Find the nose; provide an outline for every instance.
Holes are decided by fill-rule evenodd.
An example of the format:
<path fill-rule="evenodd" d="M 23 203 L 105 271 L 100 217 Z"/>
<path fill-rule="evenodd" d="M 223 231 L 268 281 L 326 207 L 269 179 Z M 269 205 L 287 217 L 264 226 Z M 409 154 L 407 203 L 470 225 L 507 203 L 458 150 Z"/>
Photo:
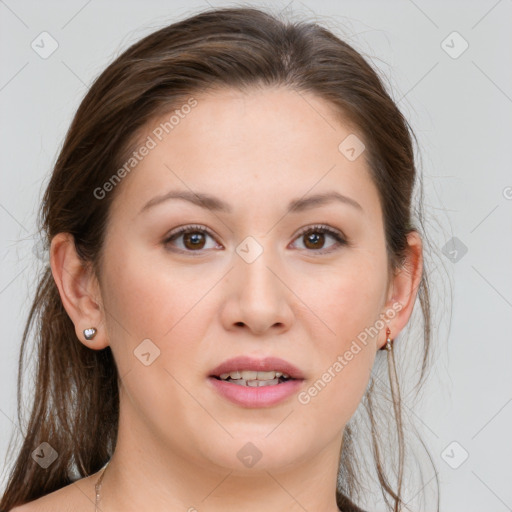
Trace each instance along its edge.
<path fill-rule="evenodd" d="M 249 262 L 238 256 L 235 257 L 234 267 L 227 276 L 226 297 L 222 313 L 222 320 L 226 329 L 230 330 L 247 328 L 251 333 L 259 335 L 275 334 L 286 331 L 291 327 L 293 318 L 292 302 L 294 295 L 286 283 L 286 273 L 275 257 L 270 257 L 270 250 L 264 250 L 254 261 Z M 272 328 L 272 332 L 268 331 Z"/>

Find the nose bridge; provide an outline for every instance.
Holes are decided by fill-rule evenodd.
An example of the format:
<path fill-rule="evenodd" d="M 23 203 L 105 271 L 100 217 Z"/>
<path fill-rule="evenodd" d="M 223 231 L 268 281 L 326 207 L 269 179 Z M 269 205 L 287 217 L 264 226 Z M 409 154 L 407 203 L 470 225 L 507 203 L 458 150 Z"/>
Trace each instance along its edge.
<path fill-rule="evenodd" d="M 241 322 L 247 325 L 253 331 L 263 332 L 273 325 L 289 326 L 293 309 L 288 302 L 289 298 L 285 284 L 286 279 L 280 279 L 279 275 L 283 268 L 269 238 L 246 237 L 236 249 L 236 257 L 234 281 L 235 291 L 232 296 L 237 305 L 234 311 L 239 311 L 235 318 L 230 319 L 238 324 Z"/>
<path fill-rule="evenodd" d="M 280 293 L 282 285 L 279 280 L 275 275 L 280 267 L 278 263 L 278 259 L 271 246 L 269 238 L 261 237 L 248 236 L 239 244 L 236 250 L 238 260 L 236 265 L 239 281 L 242 285 L 244 294 L 255 295 L 263 294 L 265 299 L 270 300 L 269 294 L 273 296 L 277 293 Z"/>

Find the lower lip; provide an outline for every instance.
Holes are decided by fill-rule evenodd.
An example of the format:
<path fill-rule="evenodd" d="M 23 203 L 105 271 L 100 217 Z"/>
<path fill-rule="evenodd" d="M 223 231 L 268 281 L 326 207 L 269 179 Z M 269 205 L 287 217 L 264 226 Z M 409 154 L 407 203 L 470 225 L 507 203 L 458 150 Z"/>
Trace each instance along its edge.
<path fill-rule="evenodd" d="M 259 387 L 244 386 L 235 384 L 212 377 L 207 378 L 217 391 L 223 396 L 232 402 L 238 405 L 254 408 L 271 406 L 280 403 L 298 391 L 302 384 L 303 380 L 290 380 L 278 384 Z"/>

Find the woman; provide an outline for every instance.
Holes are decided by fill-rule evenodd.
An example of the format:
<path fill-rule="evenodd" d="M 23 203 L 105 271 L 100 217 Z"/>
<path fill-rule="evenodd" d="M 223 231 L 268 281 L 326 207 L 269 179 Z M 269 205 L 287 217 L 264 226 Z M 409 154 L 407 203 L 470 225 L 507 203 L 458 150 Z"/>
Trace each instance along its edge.
<path fill-rule="evenodd" d="M 376 472 L 389 510 L 403 510 L 405 455 L 401 404 L 393 348 L 418 299 L 425 319 L 423 361 L 419 381 L 424 377 L 430 341 L 430 309 L 422 237 L 412 221 L 412 194 L 416 178 L 411 131 L 373 69 L 354 49 L 317 24 L 285 22 L 254 8 L 232 8 L 207 11 L 156 31 L 130 47 L 99 76 L 80 105 L 68 133 L 43 200 L 41 219 L 48 240 L 51 266 L 44 271 L 24 334 L 23 348 L 31 326 L 38 320 L 39 361 L 35 398 L 27 434 L 12 471 L 0 508 L 4 510 L 132 510 L 357 511 L 363 485 L 354 446 L 360 431 L 352 425 L 360 403 L 367 407 Z M 371 370 L 383 357 L 388 366 L 393 406 L 388 406 L 390 431 L 398 438 L 396 482 L 384 469 L 385 449 L 376 430 L 374 387 L 387 385 Z"/>

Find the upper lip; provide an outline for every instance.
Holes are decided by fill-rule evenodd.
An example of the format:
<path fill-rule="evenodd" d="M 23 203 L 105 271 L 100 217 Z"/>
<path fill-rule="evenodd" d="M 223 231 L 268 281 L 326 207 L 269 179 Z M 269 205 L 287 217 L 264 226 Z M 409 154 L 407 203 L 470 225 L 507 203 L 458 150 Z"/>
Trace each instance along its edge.
<path fill-rule="evenodd" d="M 247 370 L 260 371 L 270 371 L 274 370 L 286 374 L 295 379 L 304 379 L 302 372 L 292 364 L 278 357 L 266 357 L 262 359 L 259 359 L 248 356 L 239 356 L 225 361 L 212 370 L 210 376 L 218 377 L 222 374 L 237 371 Z"/>

